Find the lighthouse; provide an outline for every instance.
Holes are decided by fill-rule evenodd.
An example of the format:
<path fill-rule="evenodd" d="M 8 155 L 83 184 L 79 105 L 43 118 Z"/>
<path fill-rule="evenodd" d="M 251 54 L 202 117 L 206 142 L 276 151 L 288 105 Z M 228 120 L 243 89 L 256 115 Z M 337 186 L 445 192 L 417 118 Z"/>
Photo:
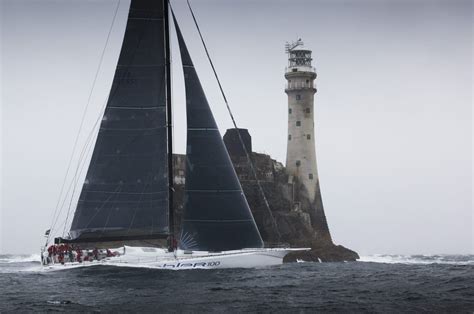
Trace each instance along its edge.
<path fill-rule="evenodd" d="M 303 49 L 303 43 L 300 38 L 298 41 L 286 44 L 286 51 L 288 55 L 288 65 L 285 72 L 285 77 L 287 81 L 285 91 L 288 97 L 288 127 L 287 150 L 286 168 L 292 190 L 292 199 L 295 210 L 306 210 L 310 215 L 312 225 L 319 239 L 324 239 L 332 243 L 332 241 L 323 206 L 317 169 L 315 145 L 314 96 L 317 92 L 315 81 L 317 76 L 316 71 L 312 64 L 311 50 Z"/>
<path fill-rule="evenodd" d="M 304 49 L 302 40 L 286 44 L 286 51 L 288 55 L 288 65 L 285 72 L 285 77 L 287 81 L 285 91 L 288 96 L 288 128 L 287 149 L 286 168 L 292 182 L 298 182 L 300 187 L 304 187 L 307 193 L 310 202 L 314 202 L 317 192 L 319 195 L 319 188 L 315 149 L 314 122 L 314 96 L 317 91 L 315 84 L 315 80 L 317 76 L 316 71 L 312 64 L 311 50 Z"/>

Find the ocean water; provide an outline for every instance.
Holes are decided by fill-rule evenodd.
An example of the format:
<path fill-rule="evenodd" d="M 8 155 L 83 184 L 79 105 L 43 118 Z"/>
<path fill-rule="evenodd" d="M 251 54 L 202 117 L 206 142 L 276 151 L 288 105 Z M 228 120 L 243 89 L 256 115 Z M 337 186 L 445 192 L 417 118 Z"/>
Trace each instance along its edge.
<path fill-rule="evenodd" d="M 295 263 L 260 269 L 201 270 L 173 271 L 104 266 L 89 267 L 42 273 L 38 255 L 24 256 L 0 255 L 0 312 L 15 311 L 90 311 L 167 312 L 299 312 L 331 311 L 336 312 L 439 312 L 473 313 L 474 309 L 474 255 L 443 255 L 425 256 L 381 255 L 363 256 L 359 262 L 343 263 Z"/>

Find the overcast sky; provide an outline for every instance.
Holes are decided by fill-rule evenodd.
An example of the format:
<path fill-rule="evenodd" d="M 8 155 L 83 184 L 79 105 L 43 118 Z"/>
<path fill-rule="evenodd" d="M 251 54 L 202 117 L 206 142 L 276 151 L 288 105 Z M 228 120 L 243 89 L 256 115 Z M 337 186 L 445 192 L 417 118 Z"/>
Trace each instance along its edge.
<path fill-rule="evenodd" d="M 313 55 L 318 74 L 315 104 L 316 148 L 323 200 L 333 240 L 363 254 L 378 253 L 422 254 L 439 253 L 473 253 L 472 87 L 473 1 L 317 0 L 267 1 L 195 0 L 192 3 L 210 52 L 239 125 L 250 130 L 255 151 L 267 153 L 279 161 L 285 163 L 287 130 L 287 98 L 284 92 L 285 43 L 301 37 Z M 1 6 L 1 180 L 0 253 L 36 253 L 43 242 L 43 232 L 49 228 L 83 111 L 86 105 L 118 0 L 88 1 L 81 0 L 53 1 L 0 0 Z M 174 0 L 173 5 L 202 83 L 222 133 L 231 123 L 185 2 Z M 129 1 L 121 0 L 87 113 L 84 131 L 79 143 L 81 148 L 109 92 L 123 36 Z M 185 117 L 183 84 L 177 42 L 173 39 L 175 152 L 185 152 Z"/>

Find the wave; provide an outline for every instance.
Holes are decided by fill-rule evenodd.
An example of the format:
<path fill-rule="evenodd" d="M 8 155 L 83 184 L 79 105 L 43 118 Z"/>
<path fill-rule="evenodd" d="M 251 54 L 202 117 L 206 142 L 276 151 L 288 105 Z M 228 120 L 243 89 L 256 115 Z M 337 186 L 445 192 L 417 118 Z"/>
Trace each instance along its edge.
<path fill-rule="evenodd" d="M 449 255 L 445 254 L 435 255 L 399 255 L 378 254 L 363 256 L 357 261 L 364 262 L 385 263 L 388 264 L 441 264 L 464 265 L 474 265 L 474 255 Z"/>
<path fill-rule="evenodd" d="M 446 254 L 432 255 L 405 255 L 383 254 L 374 254 L 372 255 L 360 256 L 359 262 L 367 262 L 391 264 L 441 264 L 464 265 L 474 265 L 474 254 L 464 255 L 450 255 Z M 0 264 L 25 263 L 40 263 L 41 259 L 40 254 L 22 254 L 18 255 L 8 254 L 1 255 L 0 253 Z"/>
<path fill-rule="evenodd" d="M 0 264 L 21 263 L 31 263 L 36 262 L 40 263 L 41 259 L 41 258 L 40 254 L 21 255 L 3 254 L 5 255 L 0 255 Z"/>

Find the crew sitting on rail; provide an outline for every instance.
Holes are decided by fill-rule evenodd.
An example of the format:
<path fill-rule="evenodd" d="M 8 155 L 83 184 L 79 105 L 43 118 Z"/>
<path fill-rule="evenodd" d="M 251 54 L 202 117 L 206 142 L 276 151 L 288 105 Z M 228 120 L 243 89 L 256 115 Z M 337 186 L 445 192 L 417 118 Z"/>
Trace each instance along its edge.
<path fill-rule="evenodd" d="M 109 249 L 100 249 L 94 248 L 92 251 L 88 250 L 83 250 L 79 247 L 75 245 L 65 244 L 52 244 L 47 248 L 48 255 L 45 259 L 46 264 L 53 263 L 59 263 L 63 264 L 66 262 L 77 262 L 81 263 L 85 261 L 101 260 L 107 257 L 114 257 L 120 255 L 118 251 L 112 251 Z"/>
<path fill-rule="evenodd" d="M 95 260 L 99 260 L 99 252 L 97 248 L 93 248 L 95 249 L 92 251 L 93 256 Z"/>

